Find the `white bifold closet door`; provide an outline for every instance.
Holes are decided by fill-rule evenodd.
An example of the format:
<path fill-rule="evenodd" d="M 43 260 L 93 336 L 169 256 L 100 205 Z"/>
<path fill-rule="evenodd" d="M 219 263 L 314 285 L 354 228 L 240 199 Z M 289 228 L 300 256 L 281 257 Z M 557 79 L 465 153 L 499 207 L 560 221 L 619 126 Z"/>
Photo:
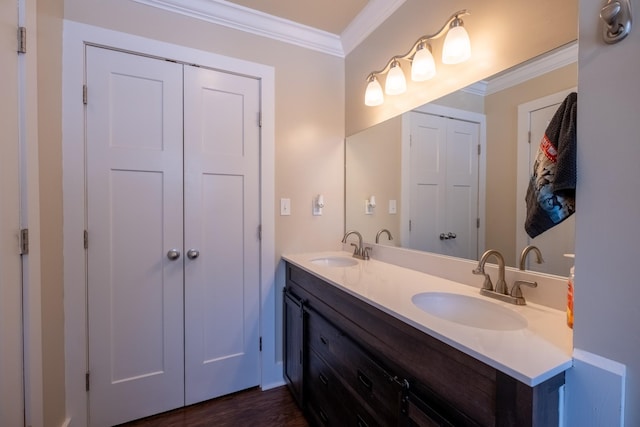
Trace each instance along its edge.
<path fill-rule="evenodd" d="M 259 228 L 259 82 L 254 79 L 96 47 L 88 47 L 86 66 L 88 94 L 87 112 L 87 226 L 88 230 L 87 269 L 90 390 L 89 396 L 91 426 L 113 425 L 233 392 L 259 384 L 259 284 L 258 280 Z"/>
<path fill-rule="evenodd" d="M 411 139 L 410 158 L 410 221 L 409 248 L 469 259 L 478 259 L 478 202 L 479 124 L 451 118 L 416 112 L 410 112 Z M 446 235 L 448 239 L 441 239 L 440 235 Z"/>

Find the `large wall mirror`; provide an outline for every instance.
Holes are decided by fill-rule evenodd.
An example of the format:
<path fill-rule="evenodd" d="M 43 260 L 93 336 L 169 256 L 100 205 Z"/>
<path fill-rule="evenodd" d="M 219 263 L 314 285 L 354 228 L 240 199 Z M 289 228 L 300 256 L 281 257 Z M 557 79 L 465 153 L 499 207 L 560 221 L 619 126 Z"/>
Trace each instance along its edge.
<path fill-rule="evenodd" d="M 485 249 L 497 249 L 503 253 L 508 265 L 517 267 L 519 252 L 529 243 L 541 248 L 545 262 L 539 265 L 530 257 L 526 268 L 546 273 L 567 276 L 573 261 L 562 255 L 573 252 L 574 222 L 573 217 L 532 240 L 524 233 L 525 195 L 533 157 L 549 120 L 567 94 L 577 90 L 577 44 L 570 43 L 475 84 L 369 128 L 346 139 L 345 229 L 358 229 L 371 244 L 379 237 L 379 243 L 477 260 Z M 378 234 L 385 228 L 394 238 L 389 241 L 387 233 Z"/>

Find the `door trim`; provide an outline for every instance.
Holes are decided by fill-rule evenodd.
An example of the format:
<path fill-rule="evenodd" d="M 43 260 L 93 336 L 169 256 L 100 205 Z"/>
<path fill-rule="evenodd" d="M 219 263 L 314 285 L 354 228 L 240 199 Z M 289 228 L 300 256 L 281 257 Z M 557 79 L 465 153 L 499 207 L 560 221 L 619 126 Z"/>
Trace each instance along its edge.
<path fill-rule="evenodd" d="M 447 117 L 479 124 L 479 143 L 481 148 L 478 166 L 478 213 L 480 220 L 480 225 L 478 229 L 478 253 L 483 253 L 485 246 L 485 230 L 486 178 L 486 118 L 484 114 L 428 103 L 411 111 Z M 409 238 L 409 224 L 410 214 L 409 210 L 410 190 L 410 114 L 402 114 L 402 128 L 401 169 L 402 173 L 401 180 L 401 241 L 406 242 Z"/>
<path fill-rule="evenodd" d="M 65 20 L 63 32 L 63 151 L 64 275 L 66 412 L 69 421 L 82 425 L 88 422 L 88 396 L 85 390 L 84 378 L 88 368 L 87 339 L 86 274 L 86 256 L 83 243 L 83 234 L 86 227 L 85 194 L 85 145 L 84 106 L 82 102 L 82 87 L 85 81 L 84 71 L 85 47 L 90 44 L 190 63 L 234 73 L 255 77 L 261 81 L 261 108 L 262 114 L 260 168 L 260 210 L 262 229 L 260 256 L 260 327 L 263 345 L 261 356 L 261 385 L 263 389 L 282 384 L 282 363 L 276 359 L 276 330 L 275 325 L 276 311 L 274 274 L 276 269 L 275 243 L 275 71 L 273 67 L 204 51 Z"/>

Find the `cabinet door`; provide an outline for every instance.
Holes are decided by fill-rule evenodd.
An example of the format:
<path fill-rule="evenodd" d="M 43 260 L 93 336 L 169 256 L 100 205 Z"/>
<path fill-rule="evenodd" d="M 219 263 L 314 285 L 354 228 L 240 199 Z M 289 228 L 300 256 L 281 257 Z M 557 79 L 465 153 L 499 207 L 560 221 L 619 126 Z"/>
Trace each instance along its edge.
<path fill-rule="evenodd" d="M 283 300 L 283 327 L 284 347 L 283 351 L 284 367 L 284 373 L 285 379 L 298 405 L 303 406 L 303 381 L 304 341 L 304 330 L 305 316 L 302 301 L 290 293 L 285 290 Z"/>
<path fill-rule="evenodd" d="M 412 393 L 408 392 L 403 396 L 403 408 L 404 422 L 401 424 L 407 427 L 453 427 L 453 424 L 445 418 L 442 414 Z"/>

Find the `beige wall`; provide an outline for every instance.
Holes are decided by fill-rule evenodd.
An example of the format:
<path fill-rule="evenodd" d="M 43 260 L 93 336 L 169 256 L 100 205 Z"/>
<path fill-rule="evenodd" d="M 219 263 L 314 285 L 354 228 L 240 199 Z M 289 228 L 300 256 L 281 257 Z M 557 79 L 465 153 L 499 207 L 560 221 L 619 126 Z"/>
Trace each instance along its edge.
<path fill-rule="evenodd" d="M 45 426 L 60 427 L 65 420 L 64 337 L 62 230 L 62 129 L 61 89 L 62 71 L 62 34 L 63 0 L 37 0 L 37 27 L 38 119 L 38 139 L 40 214 L 41 275 L 43 390 L 43 417 Z"/>
<path fill-rule="evenodd" d="M 486 230 L 486 248 L 496 248 L 504 254 L 507 265 L 516 266 L 516 225 L 517 143 L 518 105 L 567 89 L 577 86 L 577 63 L 553 71 L 518 85 L 485 97 L 485 111 L 487 123 Z"/>
<path fill-rule="evenodd" d="M 567 0 L 560 2 L 552 0 L 541 0 L 534 2 L 498 0 L 456 0 L 444 2 L 426 2 L 422 0 L 408 0 L 401 7 L 346 58 L 346 134 L 350 135 L 365 128 L 475 82 L 577 38 L 577 0 Z M 387 96 L 383 105 L 378 107 L 366 107 L 363 101 L 367 75 L 372 71 L 382 69 L 389 58 L 407 51 L 419 36 L 437 31 L 453 12 L 466 8 L 473 14 L 464 18 L 465 25 L 470 35 L 472 46 L 472 59 L 462 64 L 444 66 L 438 62 L 441 54 L 442 39 L 432 42 L 438 73 L 434 79 L 420 83 L 413 83 L 408 79 L 408 92 L 394 97 Z M 404 63 L 405 73 L 410 68 Z"/>
<path fill-rule="evenodd" d="M 339 247 L 343 226 L 343 213 L 344 61 L 340 58 L 230 29 L 125 0 L 100 1 L 96 0 L 65 0 L 65 18 L 76 21 L 256 62 L 274 67 L 276 79 L 276 136 L 276 257 L 285 252 L 297 252 Z M 311 208 L 312 198 L 322 192 L 327 203 L 322 217 L 313 217 Z M 283 197 L 290 198 L 292 203 L 292 216 L 279 217 L 279 200 Z"/>
<path fill-rule="evenodd" d="M 607 45 L 602 41 L 598 15 L 602 6 L 598 1 L 580 0 L 578 128 L 578 183 L 575 209 L 580 213 L 576 218 L 576 258 L 574 347 L 625 364 L 627 371 L 626 385 L 625 426 L 640 426 L 640 331 L 640 276 L 638 272 L 640 200 L 638 188 L 640 181 L 640 122 L 638 114 L 640 107 L 640 85 L 638 81 L 640 34 L 637 24 L 626 39 L 616 45 Z M 596 418 L 601 409 L 619 404 L 614 398 L 616 390 L 610 393 L 587 368 L 575 368 L 569 383 L 570 413 L 583 416 L 584 424 L 574 423 L 568 426 L 596 425 Z M 636 16 L 638 3 L 632 2 Z M 615 425 L 607 422 L 598 425 Z"/>
<path fill-rule="evenodd" d="M 394 240 L 388 243 L 386 234 L 381 237 L 381 243 L 400 247 L 401 183 L 401 159 L 402 117 L 398 116 L 348 138 L 345 149 L 346 164 L 345 177 L 346 181 L 345 190 L 346 217 L 345 222 L 347 230 L 355 229 L 361 233 L 366 242 L 375 242 L 375 237 L 378 231 L 385 228 L 391 232 Z M 376 205 L 371 215 L 365 215 L 365 201 L 372 195 L 376 196 Z M 388 206 L 389 200 L 396 200 L 397 214 L 389 214 Z"/>
<path fill-rule="evenodd" d="M 286 217 L 276 216 L 276 257 L 285 252 L 337 249 L 343 232 L 344 59 L 251 35 L 123 0 L 105 2 L 96 0 L 38 0 L 38 92 L 40 175 L 40 195 L 42 226 L 42 303 L 44 418 L 47 426 L 61 426 L 65 417 L 63 276 L 62 267 L 62 153 L 61 145 L 62 64 L 62 16 L 67 19 L 273 66 L 275 70 L 275 142 L 275 198 L 286 197 L 292 199 L 292 216 Z M 311 200 L 316 193 L 323 193 L 327 204 L 321 217 L 311 216 Z M 277 285 L 283 285 L 281 276 Z"/>

